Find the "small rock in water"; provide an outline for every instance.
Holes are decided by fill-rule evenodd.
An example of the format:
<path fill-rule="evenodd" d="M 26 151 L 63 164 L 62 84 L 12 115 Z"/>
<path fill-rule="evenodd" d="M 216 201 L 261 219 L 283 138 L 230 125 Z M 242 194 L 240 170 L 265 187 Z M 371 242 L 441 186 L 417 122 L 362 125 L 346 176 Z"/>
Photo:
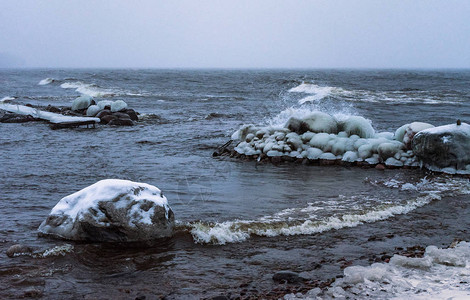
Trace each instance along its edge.
<path fill-rule="evenodd" d="M 274 281 L 279 282 L 295 283 L 299 283 L 305 281 L 305 278 L 302 277 L 297 273 L 289 271 L 282 271 L 275 273 L 272 278 Z"/>
<path fill-rule="evenodd" d="M 6 253 L 8 257 L 12 257 L 24 255 L 31 255 L 33 251 L 34 250 L 30 247 L 25 245 L 20 244 L 16 244 L 12 246 L 6 251 Z"/>
<path fill-rule="evenodd" d="M 377 164 L 375 167 L 375 169 L 380 170 L 385 170 L 385 166 L 382 164 Z"/>

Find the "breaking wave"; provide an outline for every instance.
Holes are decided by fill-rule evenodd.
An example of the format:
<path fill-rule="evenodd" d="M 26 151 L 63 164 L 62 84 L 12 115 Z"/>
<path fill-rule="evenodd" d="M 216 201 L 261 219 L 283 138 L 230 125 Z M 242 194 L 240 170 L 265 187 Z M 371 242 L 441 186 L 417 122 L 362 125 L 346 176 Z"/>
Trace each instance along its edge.
<path fill-rule="evenodd" d="M 89 96 L 98 98 L 107 97 L 122 96 L 141 97 L 145 97 L 152 96 L 152 94 L 144 92 L 140 93 L 122 90 L 114 88 L 104 88 L 99 86 L 95 84 L 90 84 L 84 83 L 80 81 L 76 81 L 72 82 L 65 82 L 60 85 L 62 89 L 75 89 L 78 93 Z"/>
<path fill-rule="evenodd" d="M 210 223 L 201 221 L 188 224 L 189 230 L 195 242 L 203 244 L 216 244 L 223 245 L 228 243 L 243 242 L 253 236 L 263 236 L 267 237 L 301 235 L 307 235 L 324 232 L 335 229 L 355 227 L 367 223 L 371 223 L 385 220 L 397 215 L 406 214 L 433 201 L 441 200 L 442 196 L 456 193 L 463 194 L 470 194 L 470 184 L 463 179 L 451 179 L 447 181 L 431 180 L 425 178 L 416 184 L 401 182 L 395 179 L 384 182 L 370 181 L 371 184 L 389 188 L 397 188 L 403 191 L 416 191 L 421 192 L 419 196 L 400 203 L 392 203 L 378 199 L 371 199 L 372 204 L 369 208 L 355 210 L 351 209 L 345 212 L 340 212 L 328 217 L 319 218 L 316 212 L 327 209 L 331 211 L 331 207 L 326 206 L 322 203 L 316 206 L 312 204 L 303 208 L 290 208 L 271 216 L 267 216 L 254 220 L 240 220 Z M 354 197 L 348 199 L 340 198 L 336 205 L 340 206 L 342 201 L 355 201 Z M 377 206 L 377 202 L 382 203 Z"/>
<path fill-rule="evenodd" d="M 110 97 L 114 96 L 118 93 L 117 92 L 110 89 L 105 89 L 93 84 L 86 84 L 79 81 L 75 82 L 66 82 L 61 84 L 61 87 L 65 89 L 74 89 L 81 94 L 87 95 L 93 97 Z"/>
<path fill-rule="evenodd" d="M 301 93 L 310 94 L 310 95 L 306 97 L 299 100 L 298 103 L 301 104 L 318 101 L 333 95 L 345 96 L 353 94 L 350 92 L 338 87 L 324 86 L 320 86 L 315 84 L 303 82 L 303 83 L 296 87 L 290 89 L 289 92 Z"/>
<path fill-rule="evenodd" d="M 38 84 L 39 85 L 47 85 L 55 81 L 53 78 L 44 78 L 46 79 L 42 79 Z"/>
<path fill-rule="evenodd" d="M 16 99 L 13 97 L 7 97 L 9 96 L 5 97 L 1 99 L 0 98 L 0 102 L 6 102 Z"/>
<path fill-rule="evenodd" d="M 409 104 L 414 104 L 418 103 L 425 104 L 454 104 L 462 102 L 462 97 L 459 93 L 448 92 L 444 95 L 441 93 L 434 93 L 430 91 L 423 91 L 415 89 L 409 89 L 386 91 L 352 90 L 347 90 L 340 87 L 328 86 L 322 86 L 315 84 L 306 82 L 302 82 L 301 84 L 288 90 L 288 92 L 293 93 L 307 94 L 308 95 L 298 100 L 298 104 L 317 103 L 324 99 L 329 99 L 333 98 L 346 101 L 355 102 L 378 103 Z"/>

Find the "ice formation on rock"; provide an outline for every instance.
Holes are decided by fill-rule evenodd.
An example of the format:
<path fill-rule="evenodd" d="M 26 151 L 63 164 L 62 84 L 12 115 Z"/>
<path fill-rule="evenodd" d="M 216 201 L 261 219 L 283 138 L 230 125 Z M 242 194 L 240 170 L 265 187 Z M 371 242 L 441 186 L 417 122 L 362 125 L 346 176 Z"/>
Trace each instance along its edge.
<path fill-rule="evenodd" d="M 415 122 L 403 125 L 394 132 L 376 132 L 370 121 L 360 116 L 348 116 L 339 121 L 332 116 L 322 112 L 314 112 L 300 118 L 292 116 L 284 126 L 256 126 L 252 124 L 244 125 L 232 135 L 232 139 L 240 141 L 234 150 L 239 154 L 258 159 L 278 157 L 289 159 L 306 159 L 310 161 L 334 161 L 346 163 L 356 163 L 374 165 L 381 163 L 390 168 L 405 167 L 419 167 L 421 162 L 425 162 L 427 166 L 435 166 L 434 170 L 450 173 L 470 173 L 470 130 L 465 123 L 451 127 L 435 127 L 429 123 Z M 415 143 L 416 137 L 422 142 L 424 136 L 430 136 L 432 132 L 440 142 L 425 142 Z M 437 151 L 442 156 L 431 154 Z M 431 151 L 430 145 L 436 145 Z M 419 150 L 419 156 L 414 155 Z M 450 157 L 457 157 L 453 161 Z"/>

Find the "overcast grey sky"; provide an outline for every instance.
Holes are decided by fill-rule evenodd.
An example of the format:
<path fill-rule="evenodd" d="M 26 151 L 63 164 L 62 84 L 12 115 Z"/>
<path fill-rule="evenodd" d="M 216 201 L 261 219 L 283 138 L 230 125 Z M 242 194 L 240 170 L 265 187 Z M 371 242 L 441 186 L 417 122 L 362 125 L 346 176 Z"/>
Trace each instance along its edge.
<path fill-rule="evenodd" d="M 455 0 L 349 1 L 319 0 L 305 1 L 245 0 L 229 1 L 152 1 L 30 0 L 0 0 L 0 66 L 49 67 L 82 67 L 205 68 L 422 68 L 470 68 L 470 0 Z"/>

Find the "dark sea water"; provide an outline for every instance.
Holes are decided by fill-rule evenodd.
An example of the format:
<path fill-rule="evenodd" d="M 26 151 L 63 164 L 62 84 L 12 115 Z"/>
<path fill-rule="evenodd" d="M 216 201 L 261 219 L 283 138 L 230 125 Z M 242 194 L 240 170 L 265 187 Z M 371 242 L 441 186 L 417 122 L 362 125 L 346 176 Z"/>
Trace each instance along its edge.
<path fill-rule="evenodd" d="M 141 114 L 141 120 L 133 127 L 100 126 L 96 129 L 74 129 L 52 130 L 45 123 L 0 124 L 0 298 L 17 298 L 38 290 L 46 299 L 89 298 L 114 298 L 131 299 L 144 295 L 149 299 L 166 296 L 170 298 L 202 298 L 220 295 L 265 295 L 278 286 L 270 279 L 276 271 L 287 270 L 298 272 L 311 279 L 325 280 L 343 274 L 338 260 L 344 259 L 360 265 L 369 265 L 379 253 L 393 253 L 397 247 L 420 245 L 448 246 L 454 239 L 470 241 L 469 181 L 465 178 L 431 174 L 421 170 L 380 170 L 329 166 L 312 166 L 290 163 L 275 165 L 225 158 L 212 158 L 213 150 L 229 140 L 232 133 L 244 124 L 281 125 L 291 116 L 319 110 L 334 114 L 359 115 L 371 120 L 375 130 L 393 132 L 400 126 L 415 121 L 441 125 L 453 123 L 458 119 L 470 123 L 470 71 L 454 70 L 428 71 L 417 70 L 67 70 L 0 70 L 0 98 L 13 98 L 12 103 L 65 106 L 82 93 L 99 99 L 122 100 Z M 156 185 L 165 194 L 175 214 L 178 228 L 174 238 L 149 247 L 70 242 L 38 237 L 37 228 L 57 202 L 63 197 L 105 178 L 127 179 Z M 10 246 L 18 243 L 29 245 L 39 251 L 54 249 L 41 256 L 8 258 L 5 253 Z M 38 84 L 47 77 L 55 80 L 48 84 Z"/>

